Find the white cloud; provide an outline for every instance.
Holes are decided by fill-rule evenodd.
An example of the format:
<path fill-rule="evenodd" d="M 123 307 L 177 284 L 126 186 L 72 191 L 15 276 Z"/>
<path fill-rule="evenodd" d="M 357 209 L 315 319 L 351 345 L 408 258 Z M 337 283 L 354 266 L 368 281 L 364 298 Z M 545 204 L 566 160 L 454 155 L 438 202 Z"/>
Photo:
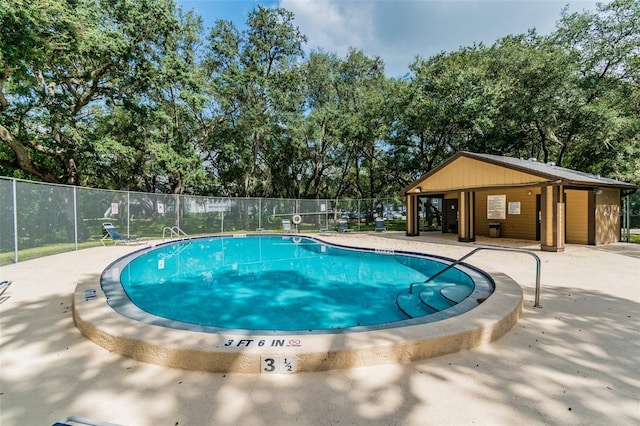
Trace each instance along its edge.
<path fill-rule="evenodd" d="M 346 0 L 280 0 L 280 6 L 293 12 L 296 16 L 295 23 L 308 38 L 308 50 L 320 48 L 343 56 L 350 47 L 360 49 L 370 56 L 382 56 L 387 74 L 391 76 L 400 76 L 408 71 L 408 65 L 418 56 L 427 58 L 441 51 L 454 51 L 464 46 L 471 46 L 475 41 L 490 45 L 498 39 L 507 35 L 524 33 L 534 27 L 542 34 L 553 32 L 561 10 L 566 3 L 571 4 L 571 10 L 594 9 L 595 1 L 556 0 Z"/>
<path fill-rule="evenodd" d="M 326 51 L 344 55 L 350 47 L 361 49 L 373 43 L 374 37 L 373 13 L 375 8 L 375 2 L 365 2 L 330 0 L 281 0 L 280 6 L 294 13 L 296 17 L 295 23 L 309 39 L 308 48 L 313 49 L 321 48 Z"/>

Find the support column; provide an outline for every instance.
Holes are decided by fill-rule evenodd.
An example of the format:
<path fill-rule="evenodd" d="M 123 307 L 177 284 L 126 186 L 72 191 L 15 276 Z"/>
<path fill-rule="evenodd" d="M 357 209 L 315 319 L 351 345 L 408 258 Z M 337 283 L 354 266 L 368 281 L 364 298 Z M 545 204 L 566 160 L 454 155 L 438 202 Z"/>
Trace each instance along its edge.
<path fill-rule="evenodd" d="M 475 219 L 474 215 L 475 205 L 475 192 L 471 191 L 461 191 L 459 194 L 459 236 L 458 240 L 462 242 L 475 242 L 475 229 L 474 225 Z"/>
<path fill-rule="evenodd" d="M 406 197 L 406 209 L 407 227 L 406 236 L 419 236 L 419 214 L 418 210 L 419 200 L 417 195 L 407 194 Z"/>
<path fill-rule="evenodd" d="M 587 205 L 587 211 L 588 216 L 587 223 L 588 228 L 587 231 L 587 244 L 592 245 L 596 245 L 596 220 L 595 222 L 596 214 L 596 197 L 595 190 L 591 190 L 593 191 L 589 191 Z"/>
<path fill-rule="evenodd" d="M 541 251 L 561 252 L 564 251 L 565 241 L 565 209 L 562 185 L 548 185 L 541 188 L 541 213 L 542 217 L 541 226 Z"/>

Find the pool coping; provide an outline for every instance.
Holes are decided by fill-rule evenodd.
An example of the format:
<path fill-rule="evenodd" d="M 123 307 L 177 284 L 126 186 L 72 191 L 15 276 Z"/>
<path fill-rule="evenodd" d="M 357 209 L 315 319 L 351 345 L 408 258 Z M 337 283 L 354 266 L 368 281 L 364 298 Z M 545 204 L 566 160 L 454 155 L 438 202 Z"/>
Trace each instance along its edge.
<path fill-rule="evenodd" d="M 501 337 L 516 324 L 522 313 L 523 293 L 519 285 L 505 273 L 485 270 L 495 283 L 495 292 L 478 306 L 458 316 L 435 322 L 369 331 L 332 334 L 266 334 L 213 333 L 175 329 L 140 322 L 117 313 L 109 304 L 99 282 L 78 284 L 74 292 L 73 301 L 73 315 L 76 326 L 85 337 L 107 350 L 142 361 L 182 369 L 218 372 L 249 373 L 289 373 L 348 368 L 393 363 L 402 363 L 435 357 L 484 345 Z"/>

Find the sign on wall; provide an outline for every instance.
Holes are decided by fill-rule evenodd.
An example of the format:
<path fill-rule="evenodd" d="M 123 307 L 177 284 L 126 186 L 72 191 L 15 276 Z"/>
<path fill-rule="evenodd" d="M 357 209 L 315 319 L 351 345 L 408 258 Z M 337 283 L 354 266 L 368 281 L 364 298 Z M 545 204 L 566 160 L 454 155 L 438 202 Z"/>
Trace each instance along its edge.
<path fill-rule="evenodd" d="M 521 214 L 521 202 L 517 201 L 515 202 L 509 202 L 508 205 L 508 213 L 511 215 L 517 215 Z"/>
<path fill-rule="evenodd" d="M 487 195 L 487 219 L 506 219 L 506 195 Z"/>

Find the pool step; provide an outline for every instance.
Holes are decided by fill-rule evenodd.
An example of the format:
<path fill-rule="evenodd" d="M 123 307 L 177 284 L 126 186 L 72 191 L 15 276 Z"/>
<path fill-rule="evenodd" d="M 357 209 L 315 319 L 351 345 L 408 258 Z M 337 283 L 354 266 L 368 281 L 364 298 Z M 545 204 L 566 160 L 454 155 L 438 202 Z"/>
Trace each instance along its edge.
<path fill-rule="evenodd" d="M 446 298 L 442 293 L 443 288 L 439 286 L 423 287 L 419 293 L 419 298 L 421 302 L 437 311 L 440 311 L 448 308 L 456 304 L 456 303 Z"/>
<path fill-rule="evenodd" d="M 420 289 L 415 289 L 414 293 L 409 293 L 408 288 L 398 293 L 396 300 L 396 304 L 401 311 L 410 318 L 419 317 L 437 312 L 437 310 L 432 308 L 429 306 L 424 304 L 416 291 Z"/>
<path fill-rule="evenodd" d="M 440 290 L 441 295 L 447 299 L 455 303 L 456 304 L 462 302 L 466 298 L 472 293 L 472 289 L 468 287 L 464 286 L 446 286 Z"/>
<path fill-rule="evenodd" d="M 437 285 L 417 283 L 413 288 L 413 293 L 409 293 L 409 289 L 402 290 L 396 297 L 396 303 L 399 309 L 406 315 L 411 318 L 419 317 L 447 309 L 462 301 L 471 294 L 472 289 L 462 286 L 458 286 L 453 284 L 443 283 Z"/>

